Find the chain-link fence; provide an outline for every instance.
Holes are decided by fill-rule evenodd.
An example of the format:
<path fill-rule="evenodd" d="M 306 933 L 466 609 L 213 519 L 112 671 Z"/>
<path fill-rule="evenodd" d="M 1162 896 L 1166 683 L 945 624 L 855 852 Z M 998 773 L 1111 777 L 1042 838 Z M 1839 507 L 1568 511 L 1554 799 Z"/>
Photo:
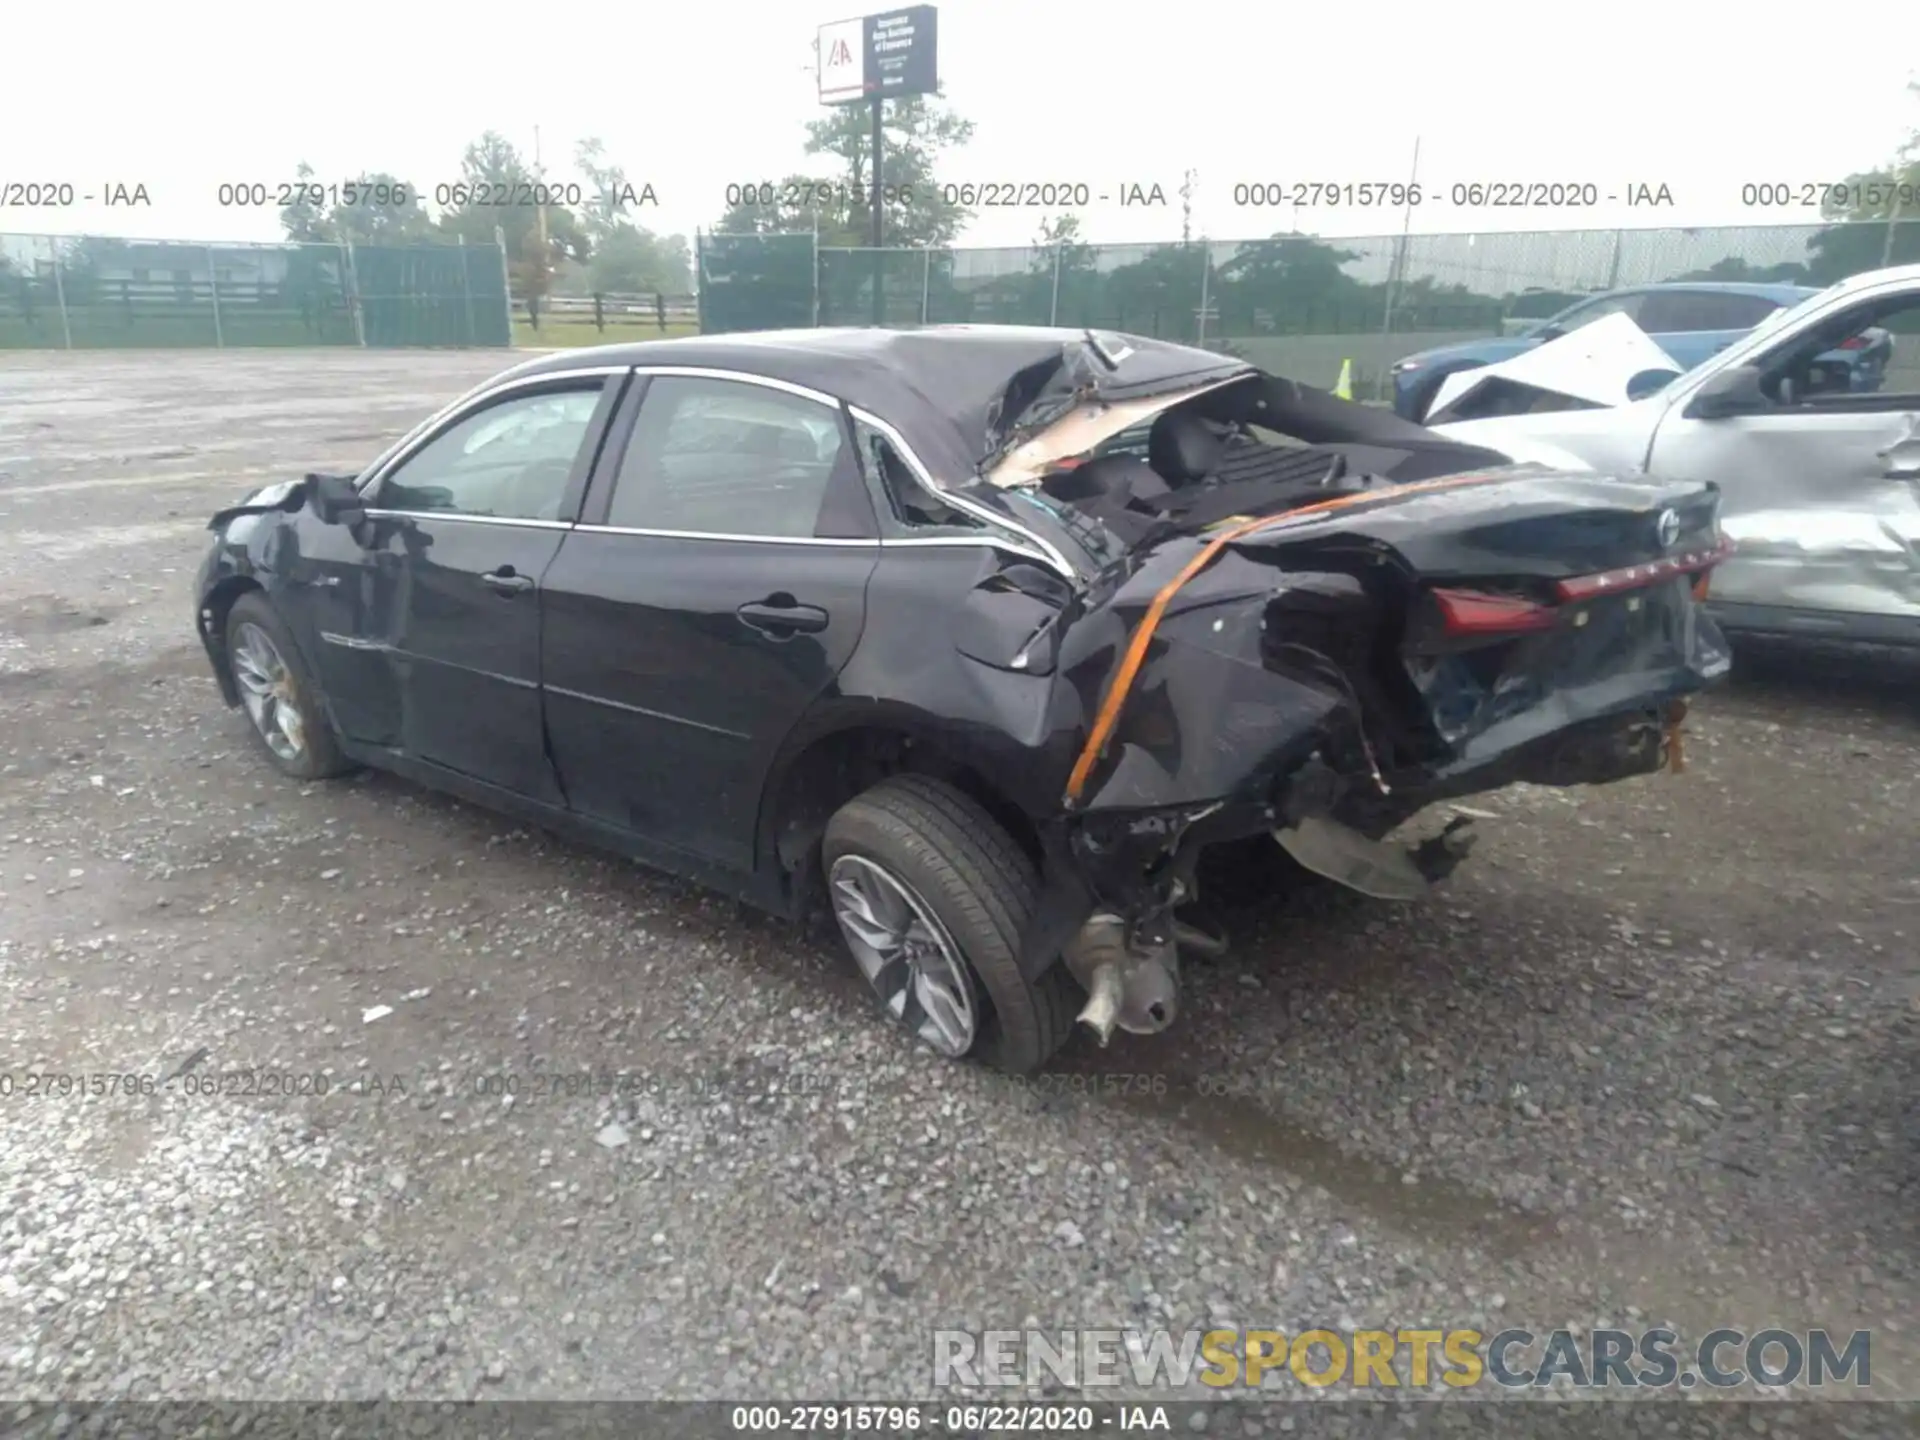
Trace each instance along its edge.
<path fill-rule="evenodd" d="M 217 244 L 101 237 L 0 234 L 0 349 L 304 346 L 508 346 L 512 341 L 506 269 L 499 245 L 432 244 L 389 248 L 343 244 Z"/>
<path fill-rule="evenodd" d="M 702 236 L 698 241 L 702 326 L 707 332 L 803 325 L 986 323 L 1085 326 L 1147 334 L 1236 352 L 1268 368 L 1325 384 L 1350 360 L 1360 385 L 1375 389 L 1392 361 L 1414 350 L 1523 329 L 1596 290 L 1678 280 L 1737 281 L 1819 286 L 1883 265 L 1920 261 L 1920 216 L 1905 221 L 1721 228 L 1521 232 L 1336 238 L 1286 235 L 1260 240 L 1139 245 L 887 250 L 817 247 L 810 235 Z"/>

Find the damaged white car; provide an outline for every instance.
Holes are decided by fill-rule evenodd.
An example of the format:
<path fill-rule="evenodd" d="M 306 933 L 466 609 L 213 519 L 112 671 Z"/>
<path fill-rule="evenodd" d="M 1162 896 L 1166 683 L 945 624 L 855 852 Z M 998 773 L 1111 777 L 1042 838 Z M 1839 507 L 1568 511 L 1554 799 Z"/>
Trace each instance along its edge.
<path fill-rule="evenodd" d="M 1738 550 L 1712 577 L 1709 609 L 1728 631 L 1920 646 L 1920 264 L 1870 272 L 1835 285 L 1756 329 L 1684 375 L 1630 319 L 1613 316 L 1509 361 L 1450 376 L 1429 413 L 1428 425 L 1447 437 L 1546 465 L 1716 483 L 1722 493 L 1724 529 Z M 1886 354 L 1872 388 L 1864 389 L 1831 355 L 1866 345 Z"/>

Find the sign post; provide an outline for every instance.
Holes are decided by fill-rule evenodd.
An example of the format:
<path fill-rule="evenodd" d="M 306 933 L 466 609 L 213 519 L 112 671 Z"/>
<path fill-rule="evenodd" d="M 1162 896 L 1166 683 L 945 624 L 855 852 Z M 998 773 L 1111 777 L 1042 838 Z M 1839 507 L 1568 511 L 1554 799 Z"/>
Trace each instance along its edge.
<path fill-rule="evenodd" d="M 826 105 L 842 105 L 864 100 L 871 106 L 870 155 L 870 242 L 874 252 L 873 323 L 880 324 L 884 316 L 883 282 L 885 233 L 883 167 L 885 99 L 937 92 L 937 9 L 928 4 L 821 25 L 817 40 L 819 101 Z"/>

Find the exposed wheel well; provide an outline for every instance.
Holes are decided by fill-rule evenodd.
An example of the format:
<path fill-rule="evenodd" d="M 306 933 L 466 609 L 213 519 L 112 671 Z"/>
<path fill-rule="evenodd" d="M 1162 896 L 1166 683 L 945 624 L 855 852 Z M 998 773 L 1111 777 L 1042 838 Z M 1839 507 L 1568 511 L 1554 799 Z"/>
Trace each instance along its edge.
<path fill-rule="evenodd" d="M 811 887 L 817 880 L 815 860 L 826 823 L 842 805 L 891 775 L 912 773 L 943 780 L 972 797 L 1004 827 L 1038 867 L 1044 863 L 1040 839 L 1026 813 L 987 778 L 936 741 L 893 727 L 855 727 L 822 736 L 800 753 L 784 771 L 763 808 L 763 831 L 793 893 Z"/>
<path fill-rule="evenodd" d="M 218 582 L 203 602 L 197 618 L 221 688 L 229 706 L 239 704 L 226 647 L 226 630 L 228 617 L 234 605 L 243 595 L 264 589 L 257 581 L 248 576 L 229 576 Z"/>

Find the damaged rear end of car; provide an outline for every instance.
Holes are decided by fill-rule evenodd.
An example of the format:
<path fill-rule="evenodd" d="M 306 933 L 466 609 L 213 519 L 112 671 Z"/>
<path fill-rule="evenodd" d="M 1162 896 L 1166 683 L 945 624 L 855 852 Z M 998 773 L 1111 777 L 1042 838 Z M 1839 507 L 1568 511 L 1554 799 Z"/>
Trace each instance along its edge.
<path fill-rule="evenodd" d="M 1251 371 L 1170 388 L 1163 407 L 1081 393 L 1033 427 L 1009 426 L 985 480 L 1056 516 L 1099 561 L 1043 637 L 1054 676 L 1049 724 L 1065 774 L 1044 835 L 1053 901 L 1029 948 L 1036 964 L 1060 954 L 1089 997 L 1081 1017 L 1105 1043 L 1115 1029 L 1153 1034 L 1178 1016 L 1179 951 L 1217 951 L 1225 942 L 1181 916 L 1199 896 L 1198 861 L 1208 847 L 1269 833 L 1303 867 L 1381 899 L 1412 900 L 1451 871 L 1471 843 L 1462 819 L 1412 848 L 1390 843 L 1389 834 L 1432 804 L 1518 784 L 1600 785 L 1676 766 L 1686 702 L 1728 670 L 1727 645 L 1697 604 L 1696 589 L 1728 552 L 1714 487 L 1552 472 L 1448 441 L 1396 417 Z"/>

